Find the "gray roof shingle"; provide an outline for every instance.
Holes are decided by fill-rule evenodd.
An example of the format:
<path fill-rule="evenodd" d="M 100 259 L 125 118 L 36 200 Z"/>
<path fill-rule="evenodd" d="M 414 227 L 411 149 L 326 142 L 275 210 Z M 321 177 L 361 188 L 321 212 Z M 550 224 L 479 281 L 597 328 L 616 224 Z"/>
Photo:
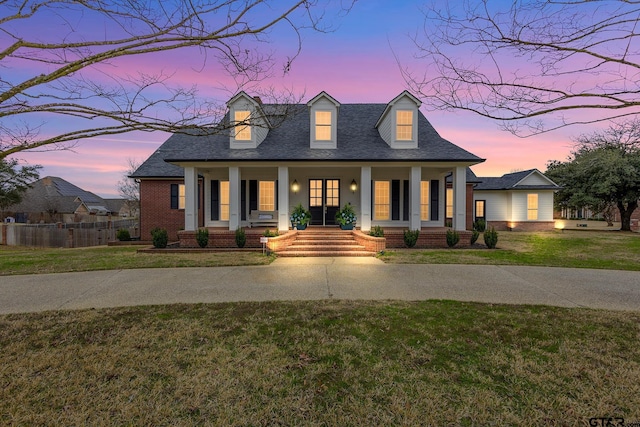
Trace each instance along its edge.
<path fill-rule="evenodd" d="M 500 177 L 478 177 L 479 183 L 475 186 L 475 190 L 496 190 L 525 189 L 531 190 L 536 189 L 543 189 L 556 190 L 561 188 L 554 184 L 544 185 L 515 185 L 519 182 L 534 172 L 538 172 L 537 169 L 530 169 L 528 170 L 506 174 Z"/>
<path fill-rule="evenodd" d="M 418 130 L 419 134 L 418 149 L 392 149 L 381 137 L 375 125 L 387 104 L 342 104 L 338 111 L 337 134 L 337 149 L 310 149 L 310 116 L 306 105 L 296 114 L 283 121 L 281 125 L 270 130 L 265 140 L 255 149 L 230 149 L 229 131 L 214 135 L 199 135 L 174 134 L 163 143 L 131 176 L 135 178 L 184 177 L 182 168 L 167 162 L 210 161 L 390 161 L 412 162 L 458 161 L 476 164 L 485 160 L 453 144 L 440 136 L 421 112 L 418 116 Z"/>

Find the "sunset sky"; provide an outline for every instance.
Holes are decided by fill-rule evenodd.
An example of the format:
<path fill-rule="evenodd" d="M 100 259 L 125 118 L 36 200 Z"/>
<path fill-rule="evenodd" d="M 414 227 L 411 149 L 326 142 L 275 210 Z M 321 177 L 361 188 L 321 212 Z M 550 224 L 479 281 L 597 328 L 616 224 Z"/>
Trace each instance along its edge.
<path fill-rule="evenodd" d="M 328 34 L 305 32 L 302 52 L 286 76 L 279 74 L 264 84 L 278 88 L 287 88 L 304 95 L 304 103 L 323 90 L 342 103 L 387 103 L 406 88 L 393 52 L 404 63 L 419 67 L 420 63 L 413 59 L 415 48 L 408 36 L 422 25 L 422 16 L 419 10 L 420 1 L 391 2 L 380 0 L 367 0 L 356 3 L 350 14 L 340 20 L 338 30 Z M 498 129 L 498 124 L 469 113 L 428 111 L 423 105 L 423 112 L 442 137 L 487 160 L 473 169 L 478 176 L 496 176 L 516 170 L 535 168 L 544 171 L 547 160 L 564 160 L 570 152 L 573 137 L 594 129 L 573 127 L 538 136 L 521 139 Z M 42 164 L 41 176 L 57 176 L 104 197 L 117 197 L 116 183 L 122 178 L 130 158 L 140 162 L 150 155 L 166 138 L 166 134 L 137 132 L 123 135 L 82 141 L 71 151 L 59 151 L 36 153 L 21 152 L 18 157 L 32 164 Z M 132 68 L 140 70 L 162 69 L 166 72 L 175 72 L 172 84 L 188 86 L 197 83 L 202 91 L 208 95 L 216 94 L 215 88 L 228 81 L 213 61 L 208 61 L 202 68 L 203 61 L 196 50 L 183 53 L 172 52 L 161 56 L 131 58 L 118 63 L 113 72 L 125 71 Z M 287 39 L 290 34 L 276 31 L 274 37 L 277 41 L 272 47 L 285 58 L 296 46 Z M 218 97 L 224 102 L 230 95 L 218 93 Z"/>

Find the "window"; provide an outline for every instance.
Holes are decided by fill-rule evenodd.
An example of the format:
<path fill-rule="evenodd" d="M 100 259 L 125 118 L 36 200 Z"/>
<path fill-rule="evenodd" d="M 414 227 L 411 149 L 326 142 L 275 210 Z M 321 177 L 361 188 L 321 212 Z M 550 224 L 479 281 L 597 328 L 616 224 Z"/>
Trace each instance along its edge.
<path fill-rule="evenodd" d="M 527 197 L 527 220 L 537 220 L 538 218 L 538 194 L 528 194 Z"/>
<path fill-rule="evenodd" d="M 332 119 L 330 111 L 315 111 L 315 139 L 319 141 L 330 141 L 332 138 L 332 132 L 331 125 Z"/>
<path fill-rule="evenodd" d="M 235 140 L 251 141 L 251 127 L 246 124 L 249 120 L 251 114 L 250 111 L 240 110 L 234 112 L 234 119 L 236 123 L 243 123 L 245 124 L 235 126 Z"/>
<path fill-rule="evenodd" d="M 396 139 L 399 140 L 409 141 L 413 139 L 413 111 L 409 110 L 398 110 L 396 113 Z"/>
<path fill-rule="evenodd" d="M 421 221 L 428 221 L 430 212 L 429 209 L 429 204 L 430 196 L 429 192 L 430 188 L 430 181 L 421 181 Z"/>
<path fill-rule="evenodd" d="M 481 218 L 485 218 L 485 200 L 476 200 L 475 203 L 475 217 L 476 219 Z"/>
<path fill-rule="evenodd" d="M 390 183 L 387 181 L 374 181 L 374 215 L 375 219 L 380 220 L 388 220 L 390 212 Z"/>
<path fill-rule="evenodd" d="M 230 202 L 229 181 L 221 181 L 220 184 L 220 220 L 227 221 L 229 220 L 229 208 Z"/>
<path fill-rule="evenodd" d="M 185 209 L 185 184 L 171 184 L 170 189 L 170 199 L 171 209 Z"/>
<path fill-rule="evenodd" d="M 453 205 L 454 201 L 453 198 L 453 188 L 447 188 L 446 191 L 446 218 L 453 218 Z"/>
<path fill-rule="evenodd" d="M 259 210 L 264 211 L 275 211 L 275 181 L 259 181 Z"/>

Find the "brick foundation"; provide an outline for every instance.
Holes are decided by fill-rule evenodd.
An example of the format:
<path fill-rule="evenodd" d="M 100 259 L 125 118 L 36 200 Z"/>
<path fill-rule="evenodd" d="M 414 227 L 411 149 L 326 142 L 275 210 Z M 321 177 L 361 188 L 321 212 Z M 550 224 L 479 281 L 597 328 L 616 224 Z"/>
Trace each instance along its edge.
<path fill-rule="evenodd" d="M 209 228 L 209 242 L 206 248 L 237 248 L 235 237 L 235 231 L 219 228 Z M 246 238 L 245 248 L 262 248 L 262 244 L 260 240 L 265 229 L 244 229 Z M 178 231 L 179 244 L 180 248 L 199 248 L 196 238 L 196 231 Z M 279 236 L 276 238 L 270 238 L 270 240 L 285 236 Z M 287 235 L 292 233 L 290 231 Z"/>
<path fill-rule="evenodd" d="M 358 230 L 354 230 L 352 233 L 357 244 L 364 246 L 366 251 L 378 253 L 384 251 L 386 247 L 386 239 L 383 237 L 376 237 L 365 234 Z"/>
<path fill-rule="evenodd" d="M 415 248 L 448 248 L 446 238 L 447 228 L 423 228 L 420 232 Z M 404 241 L 404 229 L 384 229 L 384 235 L 386 239 L 386 248 L 406 248 Z M 454 247 L 459 248 L 470 247 L 471 231 L 458 231 L 460 238 L 459 243 Z"/>
<path fill-rule="evenodd" d="M 525 232 L 546 231 L 550 231 L 555 229 L 555 221 L 547 221 L 525 222 L 518 222 L 496 221 L 491 221 L 486 223 L 488 229 L 493 226 L 496 231 L 521 231 Z"/>

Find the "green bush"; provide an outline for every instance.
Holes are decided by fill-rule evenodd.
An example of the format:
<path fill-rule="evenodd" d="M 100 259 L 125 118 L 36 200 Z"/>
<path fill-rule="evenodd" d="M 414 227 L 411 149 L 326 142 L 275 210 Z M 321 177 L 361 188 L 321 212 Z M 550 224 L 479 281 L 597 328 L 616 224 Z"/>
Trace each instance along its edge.
<path fill-rule="evenodd" d="M 473 245 L 475 244 L 479 237 L 479 231 L 475 229 L 473 230 L 472 231 L 472 236 L 471 234 L 470 244 Z"/>
<path fill-rule="evenodd" d="M 410 248 L 414 247 L 416 244 L 419 236 L 420 230 L 416 229 L 417 230 L 405 230 L 404 233 L 404 242 L 407 247 Z"/>
<path fill-rule="evenodd" d="M 168 233 L 166 229 L 157 227 L 151 230 L 153 246 L 156 248 L 166 248 L 168 243 Z"/>
<path fill-rule="evenodd" d="M 488 248 L 493 249 L 496 247 L 498 239 L 498 234 L 492 226 L 491 229 L 484 232 L 484 241 L 486 245 Z"/>
<path fill-rule="evenodd" d="M 446 235 L 446 241 L 449 248 L 453 247 L 458 243 L 460 239 L 459 234 L 457 231 L 452 229 L 448 229 Z"/>
<path fill-rule="evenodd" d="M 209 239 L 209 233 L 207 228 L 202 228 L 204 229 L 198 229 L 196 233 L 196 240 L 200 248 L 204 248 L 208 245 Z"/>
<path fill-rule="evenodd" d="M 130 233 L 128 229 L 118 229 L 116 233 L 116 236 L 117 240 L 122 241 L 130 241 L 131 239 Z"/>
<path fill-rule="evenodd" d="M 267 228 L 263 233 L 263 236 L 266 237 L 275 237 L 279 235 L 278 231 L 277 230 L 271 231 L 271 230 Z"/>
<path fill-rule="evenodd" d="M 370 230 L 369 235 L 370 235 L 374 237 L 382 237 L 384 236 L 384 232 L 382 227 L 377 225 Z"/>
<path fill-rule="evenodd" d="M 484 232 L 486 229 L 486 221 L 483 219 L 477 219 L 473 224 L 473 230 L 475 230 L 479 232 Z"/>
<path fill-rule="evenodd" d="M 235 232 L 235 238 L 236 244 L 238 248 L 242 248 L 245 246 L 246 242 L 246 235 L 244 229 L 238 227 Z"/>
<path fill-rule="evenodd" d="M 449 219 L 445 219 L 445 227 L 449 227 L 449 228 L 453 227 L 453 221 L 450 217 Z"/>

